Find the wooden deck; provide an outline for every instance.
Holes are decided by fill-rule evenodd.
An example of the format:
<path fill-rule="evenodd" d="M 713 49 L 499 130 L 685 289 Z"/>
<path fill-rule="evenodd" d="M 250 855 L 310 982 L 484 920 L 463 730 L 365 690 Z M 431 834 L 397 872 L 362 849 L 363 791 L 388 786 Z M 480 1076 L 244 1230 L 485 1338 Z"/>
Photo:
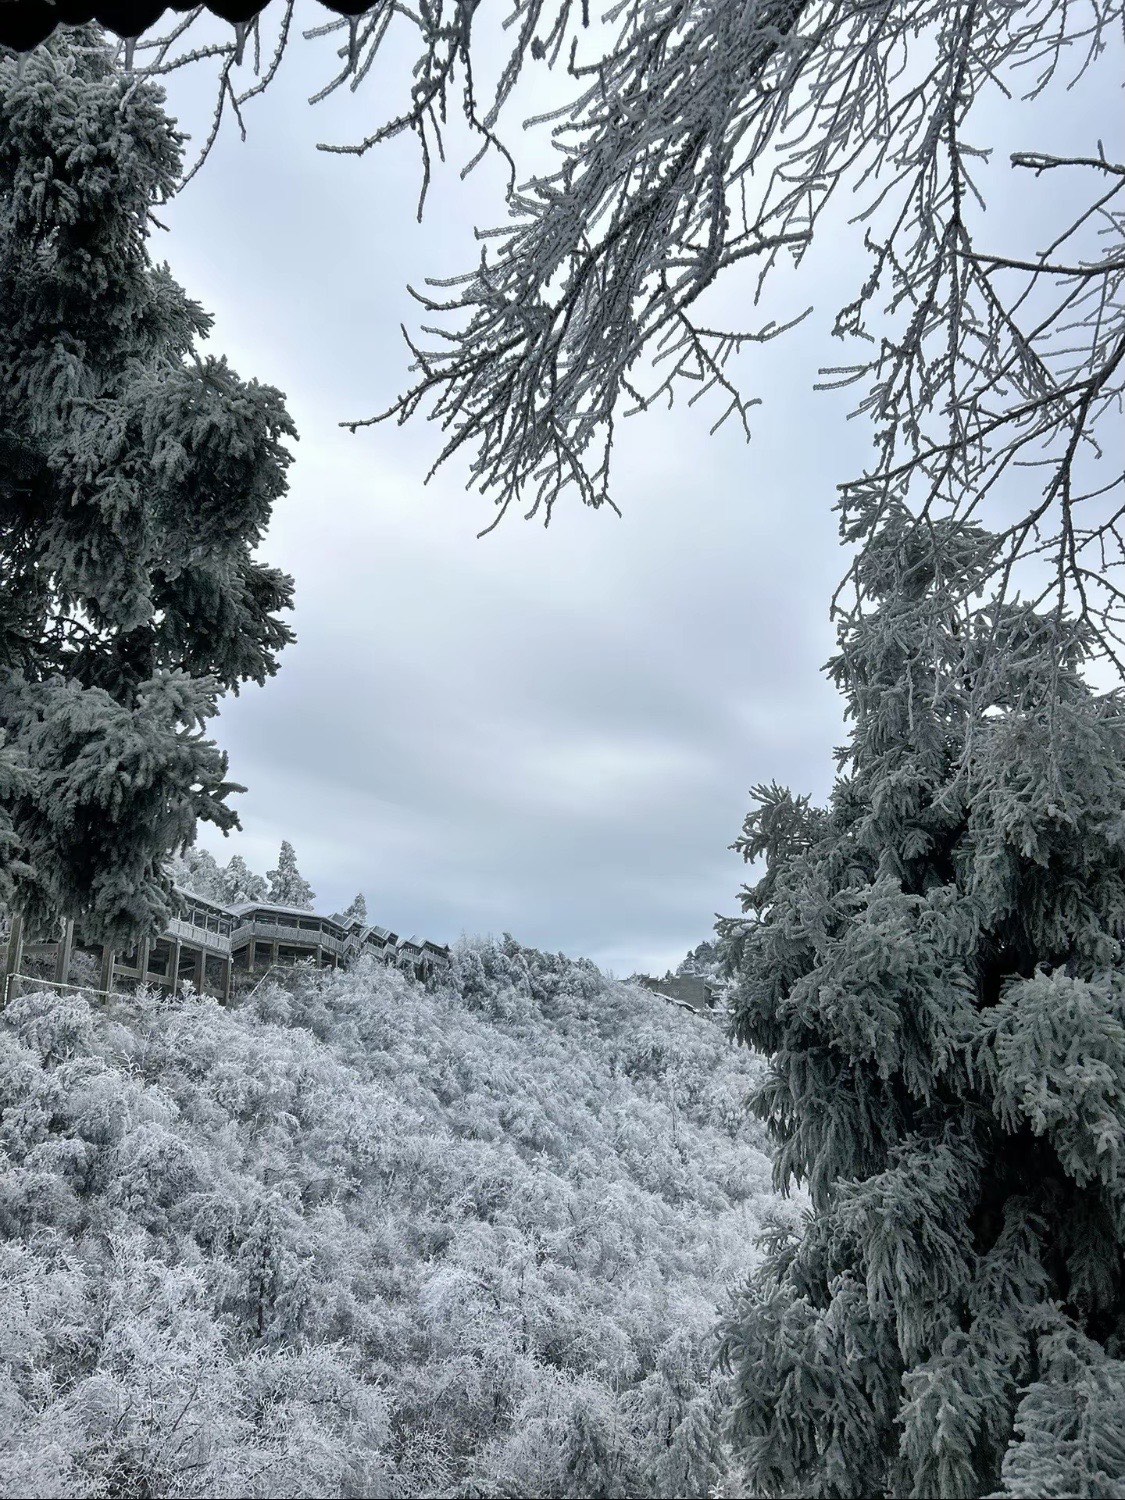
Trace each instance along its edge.
<path fill-rule="evenodd" d="M 449 960 L 449 948 L 414 938 L 401 938 L 386 928 L 358 924 L 261 902 L 230 908 L 182 889 L 183 914 L 170 919 L 158 938 L 142 940 L 129 951 L 81 948 L 75 944 L 73 922 L 65 922 L 56 937 L 31 942 L 19 914 L 10 916 L 3 952 L 6 958 L 4 988 L 0 1004 L 6 1003 L 11 980 L 28 977 L 22 968 L 29 959 L 50 965 L 55 983 L 66 984 L 74 952 L 89 952 L 100 962 L 100 991 L 112 993 L 116 978 L 173 989 L 186 984 L 229 1003 L 234 973 L 257 973 L 306 961 L 318 967 L 347 967 L 367 951 L 423 979 Z"/>

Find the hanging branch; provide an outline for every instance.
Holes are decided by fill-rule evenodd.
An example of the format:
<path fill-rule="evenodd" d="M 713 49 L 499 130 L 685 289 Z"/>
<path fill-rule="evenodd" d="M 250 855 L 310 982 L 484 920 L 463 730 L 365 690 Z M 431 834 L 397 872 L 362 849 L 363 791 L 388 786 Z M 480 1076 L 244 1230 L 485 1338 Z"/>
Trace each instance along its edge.
<path fill-rule="evenodd" d="M 566 106 L 528 125 L 547 130 L 560 159 L 554 170 L 508 188 L 506 224 L 482 233 L 477 268 L 415 291 L 423 326 L 405 334 L 414 381 L 385 411 L 346 426 L 425 415 L 441 432 L 434 467 L 461 454 L 474 484 L 495 501 L 497 521 L 516 502 L 546 520 L 566 489 L 590 506 L 612 505 L 613 436 L 620 416 L 681 394 L 718 399 L 718 422 L 734 417 L 748 434 L 756 393 L 744 390 L 747 350 L 785 330 L 776 317 L 722 331 L 697 312 L 706 293 L 744 261 L 755 267 L 755 305 L 771 294 L 779 264 L 799 264 L 840 189 L 854 193 L 868 260 L 862 287 L 836 318 L 835 333 L 858 350 L 852 362 L 824 368 L 823 385 L 850 384 L 875 433 L 874 460 L 839 490 L 844 538 L 865 537 L 890 505 L 906 505 L 922 525 L 949 513 L 981 518 L 1003 538 L 996 565 L 1002 587 L 1048 587 L 1060 610 L 1073 605 L 1110 653 L 1125 621 L 1107 575 L 1122 562 L 1122 468 L 1118 431 L 1125 322 L 1125 168 L 1101 148 L 1066 158 L 1038 148 L 1015 153 L 1010 166 L 1034 185 L 1063 176 L 1090 180 L 1086 205 L 1042 248 L 1006 244 L 987 216 L 976 179 L 990 153 L 973 138 L 975 105 L 986 95 L 1046 99 L 1100 65 L 1120 43 L 1121 0 L 920 0 L 619 0 L 602 19 L 612 40 L 577 51 L 587 17 L 565 0 L 515 0 L 506 20 L 512 42 L 491 102 L 477 102 L 480 0 L 376 1 L 354 25 L 340 18 L 305 35 L 340 36 L 339 68 L 318 96 L 362 84 L 391 36 L 413 32 L 416 49 L 407 102 L 359 141 L 323 149 L 360 154 L 407 130 L 419 140 L 421 214 L 449 112 L 456 107 L 481 143 L 465 170 L 491 150 L 506 157 L 499 118 L 526 66 L 566 64 L 575 94 Z M 242 106 L 273 77 L 289 31 L 289 7 L 267 75 L 241 93 L 232 86 L 232 50 L 199 49 L 190 60 L 219 59 L 224 101 Z M 152 72 L 183 65 L 169 41 L 153 44 Z"/>

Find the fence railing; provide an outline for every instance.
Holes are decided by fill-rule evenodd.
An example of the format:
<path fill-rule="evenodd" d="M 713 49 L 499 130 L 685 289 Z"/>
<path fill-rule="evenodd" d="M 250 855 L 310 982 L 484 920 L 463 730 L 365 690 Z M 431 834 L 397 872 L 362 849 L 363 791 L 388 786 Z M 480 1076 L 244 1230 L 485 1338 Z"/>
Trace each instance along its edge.
<path fill-rule="evenodd" d="M 232 948 L 252 939 L 296 945 L 312 948 L 320 946 L 324 951 L 342 955 L 346 951 L 347 939 L 324 930 L 316 931 L 265 921 L 253 921 L 242 925 L 230 938 Z"/>
<path fill-rule="evenodd" d="M 325 930 L 311 930 L 291 925 L 265 921 L 242 922 L 229 935 L 198 926 L 182 918 L 171 918 L 167 925 L 165 935 L 205 948 L 222 957 L 227 957 L 236 949 L 255 939 L 313 948 L 319 946 L 325 952 L 342 955 L 348 951 L 348 939 Z"/>
<path fill-rule="evenodd" d="M 173 917 L 167 923 L 164 935 L 174 937 L 200 947 L 209 948 L 219 956 L 230 956 L 231 936 L 198 926 L 181 918 Z"/>

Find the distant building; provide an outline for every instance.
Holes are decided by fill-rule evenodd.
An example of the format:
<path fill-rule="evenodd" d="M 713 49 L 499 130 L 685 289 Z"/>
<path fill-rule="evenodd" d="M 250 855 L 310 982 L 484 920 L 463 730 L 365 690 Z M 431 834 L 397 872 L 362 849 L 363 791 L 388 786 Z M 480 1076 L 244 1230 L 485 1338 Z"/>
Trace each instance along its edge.
<path fill-rule="evenodd" d="M 699 1013 L 713 1012 L 717 1004 L 717 989 L 709 981 L 697 976 L 681 976 L 665 979 L 657 979 L 643 975 L 638 977 L 638 982 L 645 987 L 683 1007 Z"/>
<path fill-rule="evenodd" d="M 184 908 L 156 939 L 142 941 L 128 951 L 100 948 L 101 990 L 111 991 L 115 978 L 173 989 L 185 983 L 228 1002 L 234 973 L 254 974 L 304 961 L 318 968 L 349 966 L 366 951 L 422 980 L 450 961 L 449 947 L 413 937 L 402 939 L 386 928 L 267 902 L 228 906 L 177 887 Z M 22 919 L 16 916 L 8 921 L 6 976 L 18 976 L 25 958 L 53 963 L 55 982 L 65 983 L 74 946 L 73 923 L 66 923 L 63 934 L 46 941 L 31 941 L 24 932 Z M 7 1000 L 7 978 L 3 998 Z"/>

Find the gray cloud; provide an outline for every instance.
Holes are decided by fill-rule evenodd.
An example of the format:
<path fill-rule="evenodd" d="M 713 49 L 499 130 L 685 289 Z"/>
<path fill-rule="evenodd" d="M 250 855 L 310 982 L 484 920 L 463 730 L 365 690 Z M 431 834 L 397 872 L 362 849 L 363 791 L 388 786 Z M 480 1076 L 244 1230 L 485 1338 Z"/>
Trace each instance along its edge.
<path fill-rule="evenodd" d="M 838 480 L 862 465 L 868 432 L 847 420 L 848 394 L 809 395 L 833 310 L 855 285 L 857 228 L 841 227 L 804 266 L 798 294 L 816 299 L 816 315 L 783 341 L 747 352 L 741 376 L 764 397 L 749 448 L 731 427 L 708 439 L 708 411 L 651 412 L 623 425 L 616 460 L 622 517 L 562 507 L 548 531 L 512 518 L 482 542 L 474 535 L 493 515 L 452 467 L 424 487 L 437 436 L 423 424 L 346 434 L 337 422 L 386 406 L 406 379 L 399 322 L 415 322 L 405 283 L 462 269 L 477 253 L 470 226 L 499 217 L 498 176 L 491 168 L 461 185 L 450 170 L 435 187 L 426 223 L 415 225 L 416 161 L 408 139 L 359 160 L 316 153 L 317 139 L 355 139 L 369 122 L 363 92 L 317 112 L 303 103 L 325 72 L 299 47 L 250 116 L 247 145 L 228 129 L 207 166 L 170 210 L 171 232 L 158 246 L 190 293 L 217 315 L 213 343 L 240 372 L 283 387 L 300 430 L 289 498 L 280 506 L 264 552 L 297 577 L 296 644 L 273 682 L 227 703 L 216 731 L 248 793 L 240 802 L 244 834 L 202 842 L 265 869 L 286 836 L 325 905 L 342 904 L 361 887 L 377 920 L 438 938 L 508 929 L 527 942 L 587 955 L 619 971 L 665 968 L 710 931 L 715 911 L 732 911 L 744 868 L 727 847 L 738 832 L 751 783 L 775 778 L 823 796 L 842 731 L 838 701 L 818 670 L 833 647 L 828 600 L 844 565 L 831 509 Z M 192 129 L 204 129 L 212 103 L 203 74 L 189 69 L 174 79 L 170 105 Z M 754 292 L 751 279 L 724 288 L 718 310 L 741 319 Z"/>

